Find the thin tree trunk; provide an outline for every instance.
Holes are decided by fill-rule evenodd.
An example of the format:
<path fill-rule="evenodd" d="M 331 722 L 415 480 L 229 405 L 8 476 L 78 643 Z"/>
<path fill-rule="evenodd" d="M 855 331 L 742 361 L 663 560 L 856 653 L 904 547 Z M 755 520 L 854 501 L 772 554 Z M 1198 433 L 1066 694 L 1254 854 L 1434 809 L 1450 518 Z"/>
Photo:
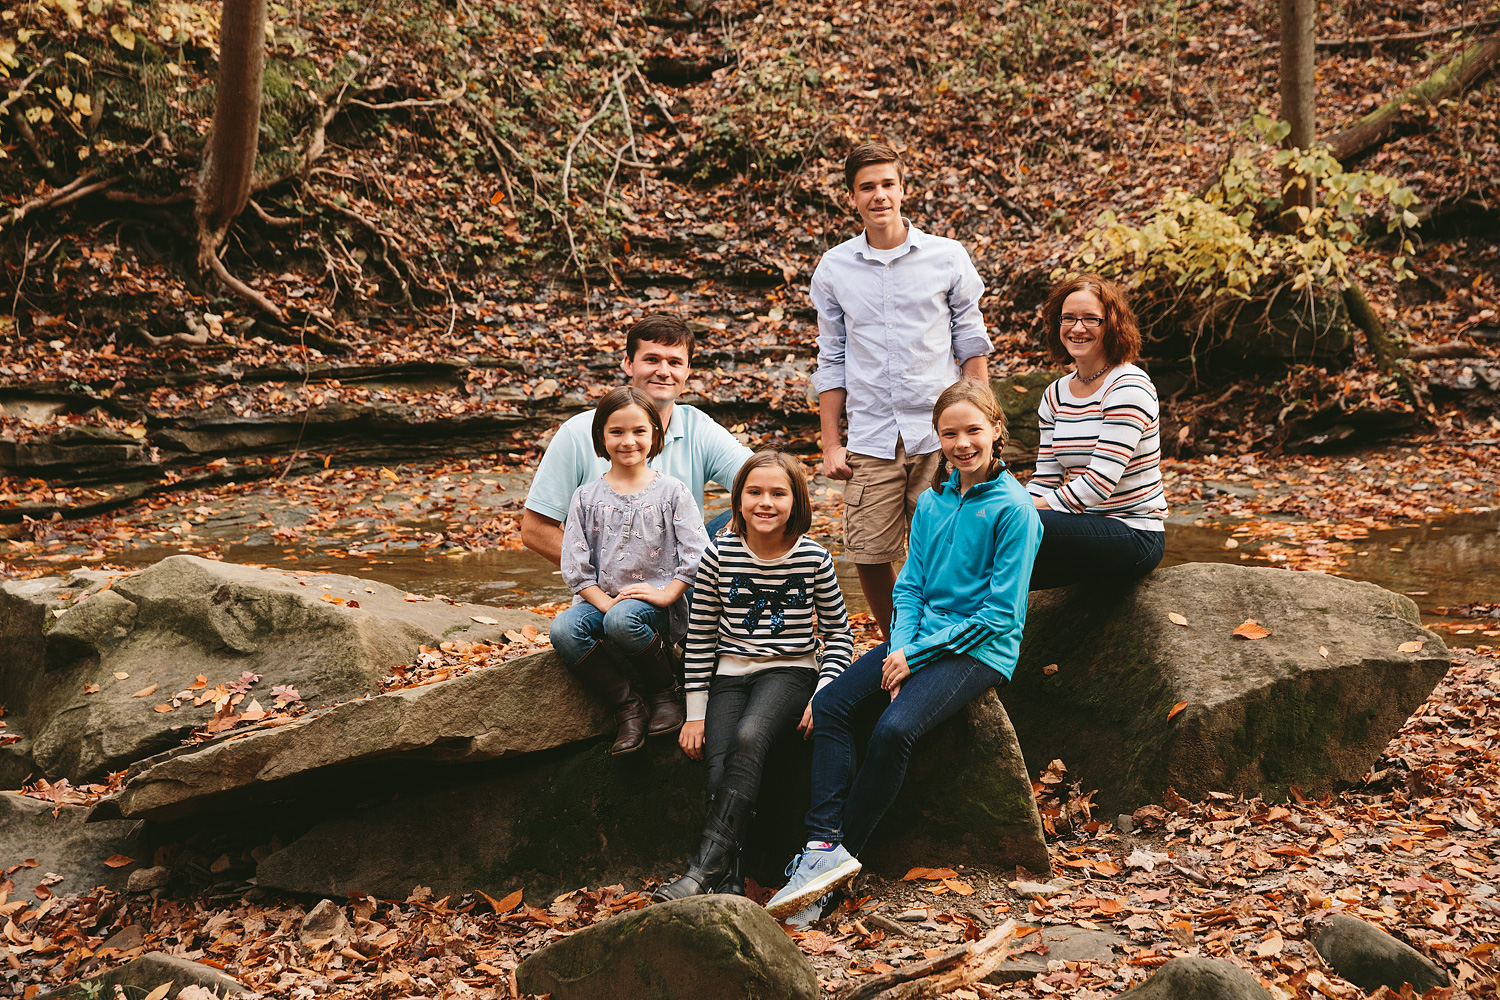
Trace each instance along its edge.
<path fill-rule="evenodd" d="M 1315 40 L 1316 0 L 1280 0 L 1280 82 L 1281 116 L 1291 127 L 1285 143 L 1290 147 L 1307 150 L 1316 139 Z M 1296 173 L 1290 166 L 1283 169 L 1283 211 L 1291 211 L 1300 206 L 1313 207 L 1315 191 L 1312 180 Z"/>
<path fill-rule="evenodd" d="M 1345 162 L 1383 143 L 1395 129 L 1404 105 L 1436 104 L 1443 100 L 1455 97 L 1500 61 L 1500 37 L 1492 37 L 1475 43 L 1428 78 L 1389 101 L 1351 126 L 1326 140 L 1338 160 Z"/>
<path fill-rule="evenodd" d="M 1364 332 L 1367 345 L 1378 366 L 1383 370 L 1389 371 L 1396 368 L 1398 363 L 1407 353 L 1405 345 L 1392 335 L 1359 285 L 1353 283 L 1343 291 L 1343 299 L 1351 321 Z"/>
<path fill-rule="evenodd" d="M 208 256 L 215 255 L 230 226 L 244 209 L 249 199 L 257 149 L 265 53 L 266 0 L 224 0 L 220 29 L 220 53 L 214 118 L 199 179 L 195 215 L 199 231 L 199 265 L 205 270 L 210 269 Z"/>

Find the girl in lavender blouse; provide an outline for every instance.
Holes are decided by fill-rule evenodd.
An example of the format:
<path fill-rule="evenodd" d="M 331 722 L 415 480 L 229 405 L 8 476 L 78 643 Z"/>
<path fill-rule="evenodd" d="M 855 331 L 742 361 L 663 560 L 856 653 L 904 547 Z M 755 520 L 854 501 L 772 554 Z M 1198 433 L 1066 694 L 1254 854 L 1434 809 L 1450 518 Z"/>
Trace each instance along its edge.
<path fill-rule="evenodd" d="M 648 734 L 675 733 L 685 722 L 670 645 L 686 635 L 688 594 L 708 540 L 702 518 L 690 489 L 683 482 L 646 466 L 662 449 L 665 434 L 653 402 L 640 388 L 620 387 L 604 395 L 596 409 L 591 432 L 596 453 L 610 459 L 610 468 L 598 479 L 574 491 L 565 524 L 560 566 L 563 580 L 575 596 L 573 605 L 556 617 L 551 628 L 551 642 L 568 668 L 614 711 L 618 732 L 610 753 L 619 754 L 639 750 Z"/>

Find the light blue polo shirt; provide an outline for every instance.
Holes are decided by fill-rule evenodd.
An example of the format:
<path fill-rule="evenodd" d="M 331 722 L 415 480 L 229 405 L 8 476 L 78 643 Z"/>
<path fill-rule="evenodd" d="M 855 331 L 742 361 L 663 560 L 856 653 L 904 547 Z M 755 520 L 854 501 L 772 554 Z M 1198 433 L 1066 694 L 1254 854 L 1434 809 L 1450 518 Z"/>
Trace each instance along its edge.
<path fill-rule="evenodd" d="M 692 406 L 676 403 L 662 452 L 648 463 L 649 467 L 688 484 L 701 511 L 704 506 L 704 486 L 709 480 L 731 489 L 736 473 L 753 452 L 706 414 Z M 572 417 L 561 425 L 542 457 L 527 497 L 525 508 L 564 523 L 573 494 L 578 487 L 601 476 L 609 467 L 609 459 L 595 455 L 592 439 L 593 409 Z"/>

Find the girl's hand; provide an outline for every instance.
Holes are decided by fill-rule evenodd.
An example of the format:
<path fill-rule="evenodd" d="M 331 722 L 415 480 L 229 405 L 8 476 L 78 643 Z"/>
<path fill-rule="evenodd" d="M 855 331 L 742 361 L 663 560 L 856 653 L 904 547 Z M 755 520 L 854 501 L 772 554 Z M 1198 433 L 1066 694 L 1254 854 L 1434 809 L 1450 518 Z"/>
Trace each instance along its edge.
<path fill-rule="evenodd" d="M 898 649 L 887 656 L 883 662 L 882 675 L 882 688 L 890 692 L 893 701 L 905 680 L 911 673 L 903 650 Z"/>
<path fill-rule="evenodd" d="M 805 740 L 811 739 L 813 734 L 813 726 L 812 703 L 810 700 L 804 711 L 803 715 L 796 728 Z"/>
<path fill-rule="evenodd" d="M 688 757 L 695 760 L 703 760 L 704 730 L 704 720 L 686 721 L 679 732 L 679 745 Z"/>
<path fill-rule="evenodd" d="M 622 589 L 619 595 L 619 599 L 629 599 L 640 600 L 658 607 L 668 607 L 675 601 L 675 597 L 669 596 L 666 590 L 641 582 L 628 585 Z"/>
<path fill-rule="evenodd" d="M 590 585 L 582 590 L 580 594 L 586 601 L 600 611 L 606 613 L 618 602 L 619 598 L 609 596 L 598 585 Z"/>

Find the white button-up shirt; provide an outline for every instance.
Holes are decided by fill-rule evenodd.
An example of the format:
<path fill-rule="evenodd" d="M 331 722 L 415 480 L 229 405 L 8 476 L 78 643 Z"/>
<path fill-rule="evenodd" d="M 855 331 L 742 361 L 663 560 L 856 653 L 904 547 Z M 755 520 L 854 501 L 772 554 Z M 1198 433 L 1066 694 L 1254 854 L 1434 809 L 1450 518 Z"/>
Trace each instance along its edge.
<path fill-rule="evenodd" d="M 992 348 L 979 307 L 984 285 L 965 248 L 956 241 L 922 232 L 907 221 L 907 238 L 891 251 L 871 248 L 864 232 L 825 252 L 813 274 L 810 295 L 818 314 L 818 367 L 811 381 L 816 392 L 845 388 L 849 451 L 892 460 L 899 435 L 908 456 L 936 452 L 939 443 L 932 427 L 932 408 L 940 392 L 960 378 L 959 365 L 973 357 L 987 356 Z"/>

